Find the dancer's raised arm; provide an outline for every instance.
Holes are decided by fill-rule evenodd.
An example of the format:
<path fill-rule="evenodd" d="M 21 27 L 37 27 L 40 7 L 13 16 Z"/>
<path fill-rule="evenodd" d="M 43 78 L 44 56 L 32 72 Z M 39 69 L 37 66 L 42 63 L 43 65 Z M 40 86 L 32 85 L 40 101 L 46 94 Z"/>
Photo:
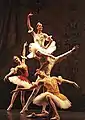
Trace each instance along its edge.
<path fill-rule="evenodd" d="M 27 41 L 26 41 L 23 46 L 22 54 L 21 58 L 22 56 L 22 61 L 25 65 L 25 59 L 27 59 L 26 55 L 26 51 Z"/>
<path fill-rule="evenodd" d="M 31 12 L 29 15 L 28 13 L 27 20 L 28 33 L 32 33 L 33 37 L 35 33 L 33 30 L 33 27 L 31 25 L 30 18 L 33 14 Z"/>

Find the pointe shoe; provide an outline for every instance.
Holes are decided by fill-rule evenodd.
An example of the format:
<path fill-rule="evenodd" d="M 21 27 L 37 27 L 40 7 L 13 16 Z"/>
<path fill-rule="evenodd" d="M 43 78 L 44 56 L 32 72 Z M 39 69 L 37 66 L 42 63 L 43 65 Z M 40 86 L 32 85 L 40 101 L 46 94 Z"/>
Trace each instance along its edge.
<path fill-rule="evenodd" d="M 20 114 L 22 114 L 26 111 L 24 110 L 22 110 L 21 109 Z"/>
<path fill-rule="evenodd" d="M 26 109 L 22 109 L 20 112 L 20 114 L 24 114 L 23 113 L 28 111 L 27 107 Z"/>
<path fill-rule="evenodd" d="M 50 119 L 51 120 L 60 120 L 60 117 L 58 116 L 56 116 Z"/>
<path fill-rule="evenodd" d="M 10 105 L 7 109 L 7 111 L 11 111 L 12 107 L 12 105 Z"/>

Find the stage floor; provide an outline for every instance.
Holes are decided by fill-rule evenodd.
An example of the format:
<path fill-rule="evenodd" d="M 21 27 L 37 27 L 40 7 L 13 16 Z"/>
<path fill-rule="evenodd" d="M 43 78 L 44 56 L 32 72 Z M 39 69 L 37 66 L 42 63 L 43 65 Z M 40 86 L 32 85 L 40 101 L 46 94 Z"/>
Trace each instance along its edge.
<path fill-rule="evenodd" d="M 30 110 L 28 113 L 22 114 L 18 113 L 21 111 L 17 110 L 12 110 L 12 111 L 7 113 L 7 111 L 5 110 L 0 110 L 0 120 L 50 120 L 47 118 L 35 118 L 37 119 L 33 118 L 27 118 L 26 116 L 32 112 L 34 110 Z M 77 112 L 63 111 L 59 111 L 59 114 L 61 118 L 61 120 L 85 120 L 85 112 Z"/>

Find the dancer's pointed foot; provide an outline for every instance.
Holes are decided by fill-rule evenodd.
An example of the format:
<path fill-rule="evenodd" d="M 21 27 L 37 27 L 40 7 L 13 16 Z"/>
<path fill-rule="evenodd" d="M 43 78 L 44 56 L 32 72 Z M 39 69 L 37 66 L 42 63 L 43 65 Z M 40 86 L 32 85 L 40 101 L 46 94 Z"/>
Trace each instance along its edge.
<path fill-rule="evenodd" d="M 27 107 L 26 109 L 22 109 L 20 112 L 20 114 L 24 114 L 23 113 L 28 111 Z"/>
<path fill-rule="evenodd" d="M 38 117 L 35 115 L 37 114 L 33 112 L 32 114 L 28 115 L 27 114 L 27 118 L 33 118 Z"/>
<path fill-rule="evenodd" d="M 33 113 L 27 116 L 28 118 L 32 118 L 41 117 L 47 117 L 48 115 L 48 113 L 37 113 L 37 114 L 33 112 Z"/>
<path fill-rule="evenodd" d="M 20 114 L 22 114 L 26 111 L 24 110 L 22 110 L 21 109 Z"/>
<path fill-rule="evenodd" d="M 7 107 L 7 111 L 11 111 L 12 107 L 12 105 L 9 105 L 8 109 Z"/>
<path fill-rule="evenodd" d="M 60 117 L 56 115 L 56 116 L 51 118 L 50 120 L 60 120 Z"/>

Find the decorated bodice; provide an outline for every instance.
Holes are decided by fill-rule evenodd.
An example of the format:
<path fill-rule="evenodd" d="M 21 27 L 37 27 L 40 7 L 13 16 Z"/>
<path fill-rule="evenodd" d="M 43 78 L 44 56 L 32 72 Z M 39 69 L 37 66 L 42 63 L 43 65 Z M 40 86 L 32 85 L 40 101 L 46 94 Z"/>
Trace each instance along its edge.
<path fill-rule="evenodd" d="M 18 68 L 18 74 L 25 77 L 28 77 L 29 75 L 27 66 L 23 66 L 20 68 Z"/>
<path fill-rule="evenodd" d="M 43 33 L 39 33 L 41 34 L 35 34 L 34 38 L 34 42 L 37 43 L 42 47 L 44 47 L 44 44 L 46 39 L 46 35 Z"/>
<path fill-rule="evenodd" d="M 46 91 L 54 94 L 60 93 L 57 81 L 54 77 L 48 77 L 50 78 L 45 78 L 44 87 L 48 90 Z"/>
<path fill-rule="evenodd" d="M 64 100 L 68 99 L 67 98 L 67 97 L 60 93 L 58 85 L 58 83 L 55 77 L 51 77 L 50 79 L 50 76 L 48 80 L 48 78 L 45 78 L 44 86 L 47 90 L 47 92 L 49 92 L 55 95 L 61 99 Z"/>

